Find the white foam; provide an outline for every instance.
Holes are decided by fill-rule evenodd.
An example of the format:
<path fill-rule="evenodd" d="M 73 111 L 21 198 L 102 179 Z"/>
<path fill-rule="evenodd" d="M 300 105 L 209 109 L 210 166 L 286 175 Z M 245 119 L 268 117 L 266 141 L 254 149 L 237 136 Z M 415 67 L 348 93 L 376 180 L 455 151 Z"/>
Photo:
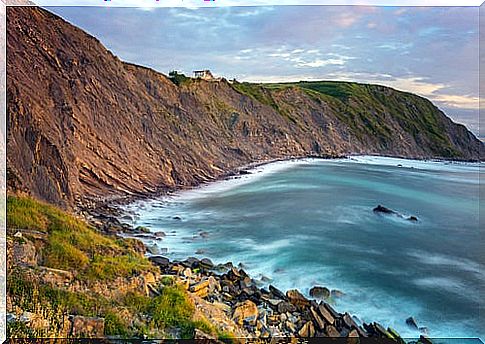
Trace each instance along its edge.
<path fill-rule="evenodd" d="M 399 166 L 403 168 L 408 168 L 426 170 L 437 170 L 460 171 L 479 171 L 480 167 L 485 167 L 485 164 L 476 162 L 460 162 L 454 161 L 432 160 L 419 160 L 389 157 L 361 155 L 362 156 L 353 156 L 348 159 L 340 160 L 343 161 L 370 165 L 393 166 Z"/>
<path fill-rule="evenodd" d="M 174 193 L 168 200 L 175 198 L 180 201 L 192 200 L 192 199 L 205 197 L 209 195 L 228 191 L 243 185 L 252 183 L 262 178 L 272 174 L 293 168 L 298 166 L 312 163 L 316 159 L 297 159 L 293 160 L 277 161 L 255 167 L 247 170 L 252 174 L 231 177 L 227 179 L 213 182 L 208 184 L 204 184 L 189 190 L 185 190 Z"/>
<path fill-rule="evenodd" d="M 453 257 L 449 256 L 432 253 L 427 252 L 419 250 L 410 250 L 407 254 L 412 257 L 419 261 L 419 263 L 424 264 L 438 266 L 447 266 L 452 268 L 456 268 L 463 271 L 471 272 L 484 282 L 485 280 L 485 275 L 483 267 L 478 263 L 469 259 Z"/>

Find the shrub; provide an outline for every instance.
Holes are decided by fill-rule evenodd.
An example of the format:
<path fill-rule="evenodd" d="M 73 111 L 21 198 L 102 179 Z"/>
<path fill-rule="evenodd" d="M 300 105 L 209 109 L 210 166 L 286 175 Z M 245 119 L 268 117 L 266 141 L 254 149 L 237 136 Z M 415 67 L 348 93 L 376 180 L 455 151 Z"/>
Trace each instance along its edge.
<path fill-rule="evenodd" d="M 116 335 L 124 337 L 127 337 L 129 334 L 129 330 L 127 325 L 124 321 L 120 319 L 119 315 L 111 311 L 109 311 L 104 315 L 105 321 L 105 335 Z"/>

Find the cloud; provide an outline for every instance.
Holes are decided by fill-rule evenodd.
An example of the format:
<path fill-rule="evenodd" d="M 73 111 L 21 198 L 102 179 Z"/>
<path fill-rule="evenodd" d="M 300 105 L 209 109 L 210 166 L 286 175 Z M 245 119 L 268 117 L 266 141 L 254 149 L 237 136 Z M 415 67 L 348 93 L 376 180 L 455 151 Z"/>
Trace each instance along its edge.
<path fill-rule="evenodd" d="M 329 65 L 342 65 L 346 62 L 345 61 L 340 59 L 325 59 L 327 60 L 319 59 L 315 59 L 317 60 L 309 61 L 298 61 L 296 65 L 298 67 L 313 67 L 311 68 L 321 67 Z"/>
<path fill-rule="evenodd" d="M 458 116 L 477 107 L 478 91 L 478 9 L 461 7 L 443 8 L 420 7 L 312 6 L 275 6 L 266 7 L 227 7 L 190 9 L 184 8 L 154 8 L 149 11 L 124 8 L 52 8 L 55 12 L 94 35 L 123 60 L 148 66 L 165 73 L 173 69 L 189 72 L 195 69 L 210 69 L 221 76 L 249 81 L 289 81 L 329 79 L 376 83 L 419 94 L 430 99 L 441 107 L 454 110 Z"/>

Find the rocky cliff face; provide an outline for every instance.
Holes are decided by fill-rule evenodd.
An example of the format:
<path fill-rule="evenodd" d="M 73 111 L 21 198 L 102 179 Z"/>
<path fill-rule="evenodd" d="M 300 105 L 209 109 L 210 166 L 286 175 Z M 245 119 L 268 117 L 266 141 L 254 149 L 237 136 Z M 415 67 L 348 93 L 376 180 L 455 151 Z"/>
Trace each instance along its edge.
<path fill-rule="evenodd" d="M 176 84 L 164 75 L 149 69 L 121 62 L 96 39 L 45 10 L 29 7 L 14 7 L 7 10 L 7 52 L 8 184 L 10 188 L 26 190 L 37 197 L 67 207 L 86 204 L 92 201 L 125 195 L 150 194 L 164 189 L 192 185 L 213 179 L 237 167 L 254 161 L 295 156 L 359 153 L 381 154 L 411 157 L 438 157 L 460 159 L 477 159 L 485 148 L 464 126 L 455 124 L 428 100 L 381 86 L 331 82 L 261 85 L 222 81 L 214 82 L 188 79 Z"/>

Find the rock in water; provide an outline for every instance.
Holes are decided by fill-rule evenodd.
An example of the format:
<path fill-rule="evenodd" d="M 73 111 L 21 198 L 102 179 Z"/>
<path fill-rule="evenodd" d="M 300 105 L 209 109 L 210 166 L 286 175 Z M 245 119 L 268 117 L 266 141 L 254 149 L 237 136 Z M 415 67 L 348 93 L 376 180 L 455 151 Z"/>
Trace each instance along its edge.
<path fill-rule="evenodd" d="M 415 321 L 414 317 L 410 317 L 405 320 L 407 321 L 405 321 L 408 326 L 413 329 L 418 330 L 418 326 L 416 320 Z"/>
<path fill-rule="evenodd" d="M 339 290 L 334 289 L 336 290 L 331 290 L 330 295 L 333 298 L 339 298 L 345 295 L 345 293 Z"/>
<path fill-rule="evenodd" d="M 372 210 L 376 213 L 393 214 L 397 214 L 396 212 L 392 210 L 381 205 L 379 205 Z"/>
<path fill-rule="evenodd" d="M 393 210 L 388 208 L 381 205 L 379 205 L 373 209 L 373 212 L 376 213 L 381 214 L 394 215 L 400 218 L 404 218 L 409 221 L 413 222 L 417 222 L 418 220 L 419 219 L 415 216 L 410 216 L 406 218 L 401 214 Z"/>
<path fill-rule="evenodd" d="M 211 269 L 214 268 L 214 264 L 213 263 L 210 259 L 206 258 L 202 258 L 204 259 L 200 260 L 200 266 L 201 266 L 207 269 Z"/>
<path fill-rule="evenodd" d="M 326 287 L 314 286 L 315 287 L 311 288 L 309 292 L 310 296 L 316 299 L 328 299 L 330 296 L 330 290 L 327 288 Z"/>
<path fill-rule="evenodd" d="M 139 226 L 135 228 L 136 233 L 137 232 L 146 233 L 150 233 L 150 229 L 144 226 Z"/>

